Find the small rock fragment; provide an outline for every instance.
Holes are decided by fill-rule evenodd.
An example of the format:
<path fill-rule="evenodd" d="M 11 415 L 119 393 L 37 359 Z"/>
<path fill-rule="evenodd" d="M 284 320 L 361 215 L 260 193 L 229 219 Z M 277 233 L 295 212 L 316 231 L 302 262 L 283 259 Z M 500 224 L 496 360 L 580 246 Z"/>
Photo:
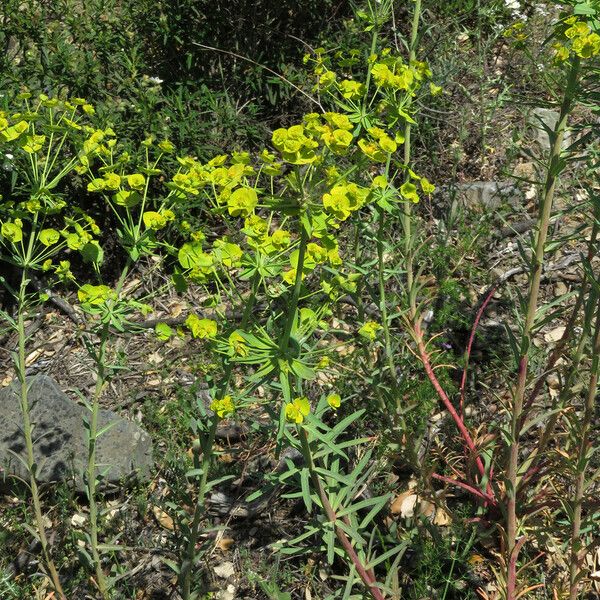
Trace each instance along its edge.
<path fill-rule="evenodd" d="M 230 561 L 224 561 L 224 562 L 214 567 L 213 569 L 216 575 L 221 578 L 227 579 L 235 575 L 235 569 L 234 564 Z"/>

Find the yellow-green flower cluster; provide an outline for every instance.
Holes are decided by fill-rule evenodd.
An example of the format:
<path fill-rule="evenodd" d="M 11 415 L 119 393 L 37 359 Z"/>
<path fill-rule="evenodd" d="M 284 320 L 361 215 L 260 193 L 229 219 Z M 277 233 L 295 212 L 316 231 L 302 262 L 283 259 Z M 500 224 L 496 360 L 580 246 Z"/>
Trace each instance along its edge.
<path fill-rule="evenodd" d="M 113 301 L 117 299 L 117 295 L 116 292 L 106 285 L 97 285 L 85 284 L 78 289 L 78 298 L 82 305 L 86 307 L 98 307 L 103 305 L 110 300 Z"/>
<path fill-rule="evenodd" d="M 229 204 L 230 199 L 236 188 L 247 189 L 246 177 L 255 174 L 255 170 L 249 163 L 249 156 L 245 153 L 234 153 L 228 166 L 228 155 L 220 155 L 203 164 L 191 157 L 176 158 L 182 166 L 180 170 L 166 186 L 178 193 L 182 198 L 189 195 L 196 196 L 206 187 L 211 189 L 219 204 L 227 204 L 231 216 L 245 216 L 251 212 L 255 206 L 253 193 L 240 192 Z"/>
<path fill-rule="evenodd" d="M 10 126 L 10 121 L 8 120 L 8 116 L 4 111 L 0 111 L 0 142 L 11 142 L 17 139 L 29 129 L 29 125 L 27 121 L 23 120 L 19 120 Z"/>
<path fill-rule="evenodd" d="M 242 265 L 243 251 L 241 247 L 226 237 L 215 240 L 210 251 L 205 251 L 203 246 L 204 236 L 201 231 L 191 233 L 192 241 L 184 243 L 178 251 L 178 262 L 187 272 L 187 276 L 194 281 L 201 283 L 206 282 L 209 276 L 215 274 L 216 270 L 220 267 L 226 270 L 238 268 Z"/>
<path fill-rule="evenodd" d="M 157 231 L 162 229 L 167 226 L 168 223 L 175 220 L 175 214 L 169 209 L 161 209 L 160 212 L 152 211 L 145 211 L 142 216 L 143 221 L 146 228 L 153 231 Z"/>
<path fill-rule="evenodd" d="M 517 43 L 521 43 L 527 40 L 529 36 L 526 30 L 526 23 L 523 21 L 516 21 L 504 30 L 502 34 L 504 38 L 508 40 L 512 40 Z"/>
<path fill-rule="evenodd" d="M 373 162 L 386 162 L 389 155 L 397 150 L 398 144 L 404 143 L 404 138 L 399 134 L 396 135 L 394 140 L 387 132 L 378 127 L 372 127 L 368 129 L 369 139 L 363 138 L 359 140 L 358 145 L 362 152 Z"/>
<path fill-rule="evenodd" d="M 3 222 L 0 228 L 0 236 L 5 240 L 12 244 L 17 244 L 21 242 L 23 238 L 23 223 L 20 218 L 16 218 L 12 221 Z"/>
<path fill-rule="evenodd" d="M 215 262 L 229 269 L 241 266 L 241 260 L 243 256 L 243 252 L 241 248 L 238 244 L 231 242 L 225 238 L 218 239 L 214 242 L 212 252 Z"/>
<path fill-rule="evenodd" d="M 148 184 L 146 176 L 139 172 L 127 174 L 122 172 L 118 173 L 114 170 L 105 170 L 103 176 L 92 179 L 87 186 L 87 191 L 109 194 L 113 204 L 130 210 L 142 202 L 144 191 Z M 141 217 L 147 230 L 159 231 L 175 220 L 175 214 L 169 209 L 162 208 L 158 211 L 145 211 Z"/>
<path fill-rule="evenodd" d="M 201 241 L 192 241 L 182 245 L 178 252 L 178 260 L 180 265 L 188 271 L 188 277 L 193 280 L 199 282 L 204 282 L 209 275 L 213 273 L 215 265 L 215 260 L 213 255 L 203 251 L 203 247 Z"/>
<path fill-rule="evenodd" d="M 209 408 L 213 411 L 221 418 L 225 418 L 231 415 L 235 412 L 235 405 L 230 395 L 226 395 L 221 399 L 214 399 Z"/>
<path fill-rule="evenodd" d="M 106 156 L 110 155 L 110 151 L 116 144 L 115 133 L 111 128 L 101 129 L 95 129 L 86 125 L 83 129 L 89 136 L 83 141 L 82 150 L 79 154 L 79 159 L 81 164 L 79 168 L 79 173 L 85 173 L 90 165 L 90 157 L 97 155 L 102 155 Z M 70 124 L 72 128 L 74 124 Z"/>
<path fill-rule="evenodd" d="M 328 192 L 323 195 L 323 205 L 326 211 L 334 216 L 337 220 L 342 221 L 346 220 L 352 213 L 360 209 L 366 202 L 369 192 L 369 190 L 360 186 L 355 183 L 342 183 L 335 186 Z"/>
<path fill-rule="evenodd" d="M 334 112 L 328 112 L 322 115 L 315 113 L 310 113 L 304 116 L 303 121 L 306 132 L 314 139 L 323 142 L 327 148 L 335 154 L 342 155 L 346 154 L 353 140 L 353 136 L 351 132 L 353 125 L 347 116 L 343 114 Z"/>
<path fill-rule="evenodd" d="M 72 219 L 66 218 L 66 223 L 72 227 L 72 231 L 66 228 L 60 232 L 63 237 L 64 237 L 67 247 L 72 250 L 80 250 L 93 241 L 91 234 L 79 223 Z"/>
<path fill-rule="evenodd" d="M 266 219 L 254 214 L 246 218 L 245 223 L 245 227 L 241 230 L 246 236 L 247 242 L 250 246 L 263 253 L 270 256 L 281 252 L 287 249 L 292 242 L 292 238 L 291 234 L 288 230 L 281 228 L 277 228 L 269 235 L 269 223 Z"/>
<path fill-rule="evenodd" d="M 567 27 L 563 30 L 564 43 L 556 42 L 553 46 L 555 53 L 555 59 L 560 62 L 567 60 L 572 53 L 583 59 L 588 59 L 600 54 L 600 35 L 594 31 L 585 21 L 578 19 L 575 15 L 564 20 L 563 27 Z"/>
<path fill-rule="evenodd" d="M 217 324 L 213 319 L 201 318 L 194 314 L 190 314 L 186 319 L 185 324 L 191 332 L 194 338 L 203 339 L 210 339 L 215 337 L 218 331 Z"/>
<path fill-rule="evenodd" d="M 332 266 L 340 266 L 342 263 L 339 253 L 338 242 L 334 236 L 325 234 L 322 232 L 312 232 L 319 233 L 318 242 L 309 242 L 307 245 L 304 258 L 302 276 L 303 277 L 321 265 L 328 263 Z M 294 283 L 296 278 L 299 258 L 299 250 L 295 250 L 290 255 L 290 269 L 284 272 L 282 276 L 284 281 L 290 285 Z"/>
<path fill-rule="evenodd" d="M 309 399 L 303 396 L 294 399 L 285 406 L 285 413 L 287 420 L 296 424 L 301 424 L 310 412 L 310 404 Z"/>
<path fill-rule="evenodd" d="M 32 96 L 28 91 L 17 96 L 17 100 L 22 101 L 25 105 L 25 111 L 14 113 L 10 118 L 6 112 L 0 110 L 0 143 L 6 143 L 16 141 L 25 152 L 32 154 L 39 152 L 42 148 L 47 138 L 45 134 L 29 132 L 30 128 L 30 122 L 39 120 L 40 115 L 45 107 L 52 116 L 51 129 L 53 134 L 65 133 L 69 127 L 75 130 L 94 130 L 88 126 L 83 126 L 76 121 L 82 116 L 79 109 L 85 114 L 94 114 L 94 108 L 83 99 L 75 98 L 63 101 L 49 98 L 41 93 L 37 98 L 37 102 L 30 102 Z M 42 119 L 39 126 L 42 130 L 45 126 Z"/>
<path fill-rule="evenodd" d="M 240 187 L 235 190 L 228 196 L 227 203 L 228 211 L 231 216 L 235 216 L 246 217 L 253 213 L 258 203 L 258 197 L 257 193 L 253 188 L 247 187 Z"/>
<path fill-rule="evenodd" d="M 329 405 L 333 410 L 337 410 L 341 405 L 341 399 L 340 395 L 336 393 L 332 393 L 327 396 L 327 402 Z"/>
<path fill-rule="evenodd" d="M 281 174 L 282 170 L 282 164 L 276 160 L 276 156 L 270 152 L 266 149 L 263 149 L 258 158 L 262 161 L 263 165 L 261 169 L 261 172 L 267 175 L 272 176 L 276 176 Z"/>
<path fill-rule="evenodd" d="M 339 90 L 343 98 L 351 100 L 356 99 L 361 99 L 367 89 L 363 83 L 347 79 L 349 80 L 344 80 L 339 83 Z"/>
<path fill-rule="evenodd" d="M 382 326 L 376 322 L 372 321 L 367 321 L 358 331 L 359 335 L 364 338 L 370 341 L 375 341 L 378 333 L 382 328 Z"/>
<path fill-rule="evenodd" d="M 399 58 L 388 58 L 381 61 L 375 62 L 372 67 L 371 73 L 375 84 L 379 87 L 394 90 L 410 90 L 415 80 L 415 72 Z"/>
<path fill-rule="evenodd" d="M 304 125 L 294 125 L 287 129 L 283 128 L 279 128 L 273 132 L 272 139 L 273 146 L 279 151 L 286 162 L 300 165 L 313 163 L 317 159 L 317 155 L 315 151 L 319 145 L 317 141 L 310 135 L 306 135 L 306 131 Z"/>

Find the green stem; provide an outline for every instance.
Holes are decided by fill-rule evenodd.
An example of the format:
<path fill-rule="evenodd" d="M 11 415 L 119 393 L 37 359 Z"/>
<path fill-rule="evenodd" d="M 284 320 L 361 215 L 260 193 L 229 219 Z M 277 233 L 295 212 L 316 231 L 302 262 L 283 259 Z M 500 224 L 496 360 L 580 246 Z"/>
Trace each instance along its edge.
<path fill-rule="evenodd" d="M 91 405 L 91 412 L 89 424 L 89 430 L 87 476 L 86 488 L 88 499 L 89 511 L 91 555 L 95 573 L 98 590 L 104 599 L 109 599 L 109 583 L 102 569 L 101 557 L 98 547 L 98 508 L 96 498 L 97 487 L 96 458 L 98 431 L 98 420 L 100 408 L 100 399 L 107 377 L 105 365 L 106 348 L 110 331 L 110 323 L 104 323 L 100 335 L 100 342 L 98 351 L 95 355 L 96 371 L 96 382 Z M 115 290 L 118 298 L 121 292 L 128 272 L 131 266 L 131 260 L 129 258 L 122 271 Z"/>
<path fill-rule="evenodd" d="M 98 547 L 98 509 L 96 499 L 96 486 L 97 482 L 96 469 L 96 448 L 98 433 L 98 418 L 100 406 L 99 400 L 104 386 L 106 376 L 104 366 L 104 362 L 109 330 L 109 324 L 104 324 L 102 328 L 100 344 L 97 355 L 96 374 L 96 383 L 92 400 L 92 407 L 89 424 L 88 458 L 87 473 L 87 491 L 89 510 L 91 555 L 96 575 L 96 583 L 101 595 L 105 599 L 109 598 L 108 590 L 109 586 L 105 575 L 102 569 L 101 559 Z"/>
<path fill-rule="evenodd" d="M 405 204 L 402 214 L 402 224 L 404 233 L 406 270 L 406 278 L 407 290 L 410 301 L 411 320 L 416 317 L 416 307 L 414 304 L 412 290 L 414 283 L 413 253 L 412 246 L 413 242 L 412 223 L 412 204 L 409 202 Z M 409 47 L 409 62 L 416 60 L 416 49 L 418 34 L 421 11 L 421 0 L 415 0 L 411 29 L 411 33 Z M 412 127 L 410 122 L 406 122 L 404 130 L 404 163 L 408 168 L 411 158 L 411 135 Z M 406 178 L 407 182 L 410 176 L 408 174 Z M 407 108 L 411 105 L 409 101 Z"/>
<path fill-rule="evenodd" d="M 31 491 L 37 530 L 45 562 L 54 590 L 62 600 L 66 599 L 55 565 L 50 555 L 49 544 L 46 535 L 36 471 L 37 465 L 35 459 L 32 425 L 30 417 L 30 409 L 28 401 L 28 386 L 26 378 L 26 339 L 25 324 L 26 288 L 29 281 L 28 276 L 28 269 L 24 266 L 18 293 L 17 323 L 18 343 L 17 370 L 20 383 L 21 401 L 21 408 L 23 423 L 23 432 L 25 440 L 27 469 L 29 474 L 29 486 Z"/>
<path fill-rule="evenodd" d="M 303 457 L 308 468 L 313 486 L 319 496 L 325 515 L 333 525 L 337 537 L 364 584 L 367 588 L 371 596 L 376 600 L 384 600 L 384 595 L 378 587 L 375 577 L 371 569 L 366 569 L 355 550 L 343 529 L 339 527 L 336 523 L 339 519 L 332 506 L 318 474 L 316 470 L 314 461 L 306 433 L 303 428 L 299 425 L 298 430 Z"/>
<path fill-rule="evenodd" d="M 353 296 L 355 300 L 358 314 L 358 322 L 363 323 L 365 320 L 365 310 L 362 296 L 364 281 L 362 277 L 357 283 L 357 287 L 356 292 Z M 361 343 L 360 346 L 364 356 L 366 368 L 366 373 L 369 378 L 372 378 L 375 368 L 373 357 L 367 344 Z M 360 251 L 360 222 L 355 223 L 354 250 L 354 261 L 357 266 L 361 266 L 362 262 Z M 382 411 L 386 411 L 386 405 L 381 391 L 381 387 L 376 380 L 373 382 L 375 395 L 379 406 Z"/>
<path fill-rule="evenodd" d="M 391 338 L 387 306 L 385 279 L 384 250 L 384 238 L 386 222 L 385 217 L 385 211 L 378 207 L 379 217 L 379 224 L 377 236 L 378 274 L 379 295 L 381 319 L 384 332 L 385 353 L 393 389 L 397 390 L 397 374 L 394 359 Z M 396 399 L 398 411 L 400 410 L 401 399 L 398 395 Z"/>
<path fill-rule="evenodd" d="M 578 593 L 578 577 L 580 569 L 582 507 L 585 489 L 585 474 L 588 461 L 586 457 L 589 450 L 589 433 L 594 413 L 596 395 L 598 387 L 598 378 L 600 371 L 600 303 L 597 302 L 595 328 L 592 347 L 592 364 L 590 378 L 583 416 L 576 436 L 580 439 L 576 461 L 577 471 L 575 492 L 573 502 L 573 511 L 571 537 L 571 543 L 569 600 L 576 600 Z M 595 300 L 597 301 L 597 294 L 593 294 Z"/>
<path fill-rule="evenodd" d="M 296 269 L 296 274 L 294 286 L 291 299 L 288 308 L 288 314 L 282 335 L 280 339 L 279 349 L 283 355 L 287 350 L 292 329 L 295 321 L 296 311 L 298 306 L 301 288 L 304 263 L 309 236 L 304 226 L 302 226 L 299 252 Z"/>
<path fill-rule="evenodd" d="M 196 545 L 199 537 L 201 520 L 204 513 L 204 504 L 207 488 L 208 479 L 213 453 L 213 448 L 219 421 L 219 416 L 215 413 L 213 417 L 206 437 L 203 444 L 198 444 L 197 450 L 194 451 L 194 467 L 201 470 L 201 474 L 195 506 L 186 547 L 179 574 L 179 583 L 182 600 L 189 600 L 191 593 L 192 570 L 196 553 Z M 242 318 L 241 325 L 242 331 L 246 328 L 253 310 L 261 280 L 258 270 L 253 277 L 250 296 L 246 304 Z M 222 398 L 227 392 L 233 372 L 234 363 L 230 360 L 226 366 L 218 394 Z M 202 459 L 200 462 L 199 451 L 202 450 Z"/>
<path fill-rule="evenodd" d="M 554 349 L 549 359 L 543 376 L 538 378 L 533 390 L 529 396 L 526 406 L 531 406 L 538 394 L 545 379 L 546 373 L 553 369 L 558 359 L 562 355 L 569 338 L 569 334 L 574 328 L 580 311 L 588 292 L 588 279 L 584 278 L 567 322 L 565 334 Z M 588 340 L 590 328 L 589 323 L 593 316 L 586 311 L 586 324 L 573 355 L 558 398 L 551 406 L 552 411 L 559 407 L 565 406 L 573 395 L 573 383 L 579 372 L 579 367 Z M 551 440 L 556 426 L 559 421 L 562 412 L 558 411 L 551 415 L 535 447 L 523 461 L 521 470 L 526 474 L 520 485 L 526 484 L 527 476 L 535 470 L 536 462 L 544 456 L 548 444 Z M 588 245 L 587 261 L 591 261 L 598 251 L 596 240 L 600 232 L 599 221 L 595 219 Z"/>
<path fill-rule="evenodd" d="M 507 600 L 516 600 L 516 556 L 512 556 L 518 551 L 517 540 L 518 523 L 516 510 L 517 506 L 516 490 L 518 485 L 519 441 L 522 424 L 524 398 L 527 380 L 530 339 L 537 311 L 541 277 L 543 269 L 545 248 L 557 180 L 561 170 L 560 161 L 561 150 L 568 117 L 572 108 L 579 70 L 580 60 L 575 56 L 571 65 L 566 89 L 561 106 L 559 119 L 554 132 L 554 137 L 546 174 L 543 197 L 539 211 L 537 236 L 535 246 L 535 251 L 530 270 L 530 283 L 526 316 L 522 336 L 522 353 L 519 359 L 517 384 L 515 389 L 511 422 L 511 433 L 507 474 L 507 555 L 506 559 L 507 569 Z"/>
<path fill-rule="evenodd" d="M 205 443 L 202 448 L 202 460 L 200 464 L 198 450 L 195 450 L 194 463 L 196 468 L 202 468 L 202 473 L 198 489 L 198 494 L 190 527 L 190 532 L 188 541 L 181 567 L 180 574 L 180 583 L 182 599 L 189 600 L 191 592 L 191 577 L 195 554 L 196 545 L 199 537 L 201 520 L 204 512 L 204 502 L 209 471 L 212 458 L 212 453 L 217 427 L 219 420 L 216 414 L 213 417 Z"/>

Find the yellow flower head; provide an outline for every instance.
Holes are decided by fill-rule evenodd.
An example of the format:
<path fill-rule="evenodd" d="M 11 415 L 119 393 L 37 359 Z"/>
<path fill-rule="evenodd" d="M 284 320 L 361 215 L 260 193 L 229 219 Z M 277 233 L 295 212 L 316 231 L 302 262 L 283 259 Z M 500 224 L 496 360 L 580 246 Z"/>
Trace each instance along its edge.
<path fill-rule="evenodd" d="M 273 232 L 271 238 L 271 242 L 274 247 L 279 250 L 284 249 L 288 247 L 291 241 L 291 236 L 290 232 L 282 229 L 278 229 Z"/>
<path fill-rule="evenodd" d="M 251 188 L 242 187 L 235 190 L 228 199 L 227 203 L 229 214 L 232 216 L 248 217 L 254 210 L 258 203 L 258 199 L 256 191 Z"/>
<path fill-rule="evenodd" d="M 184 323 L 190 330 L 193 337 L 201 339 L 214 338 L 217 334 L 217 324 L 213 319 L 200 318 L 194 314 L 190 314 Z"/>
<path fill-rule="evenodd" d="M 368 321 L 359 329 L 358 334 L 370 341 L 375 341 L 378 331 L 382 329 L 381 325 L 373 321 Z"/>
<path fill-rule="evenodd" d="M 114 300 L 117 297 L 115 292 L 109 287 L 105 285 L 99 285 L 95 286 L 90 284 L 84 284 L 78 291 L 78 300 L 85 306 L 100 306 L 106 303 L 106 301 L 110 299 Z"/>
<path fill-rule="evenodd" d="M 226 395 L 221 399 L 216 399 L 211 403 L 210 408 L 221 418 L 227 417 L 235 412 L 235 406 L 232 399 L 230 395 Z"/>
<path fill-rule="evenodd" d="M 365 90 L 365 86 L 361 83 L 356 81 L 350 80 L 344 80 L 339 84 L 339 88 L 341 93 L 344 98 L 349 99 L 361 98 L 364 94 Z"/>
<path fill-rule="evenodd" d="M 321 246 L 315 243 L 309 243 L 307 246 L 307 255 L 314 263 L 319 264 L 323 263 L 328 259 L 327 250 Z"/>
<path fill-rule="evenodd" d="M 7 222 L 3 223 L 0 229 L 0 235 L 5 239 L 10 242 L 14 244 L 19 242 L 23 239 L 22 229 L 21 225 L 17 221 L 13 222 Z"/>
<path fill-rule="evenodd" d="M 353 136 L 349 131 L 342 129 L 337 129 L 333 130 L 327 126 L 321 137 L 321 138 L 328 148 L 334 153 L 342 155 L 346 153 L 353 140 Z"/>
<path fill-rule="evenodd" d="M 310 402 L 305 396 L 296 398 L 291 402 L 286 405 L 285 410 L 286 417 L 289 421 L 297 424 L 301 424 L 306 416 L 310 413 Z"/>
<path fill-rule="evenodd" d="M 318 146 L 318 142 L 307 136 L 303 125 L 294 125 L 288 129 L 282 128 L 273 131 L 272 142 L 275 148 L 281 153 L 284 160 L 292 164 L 309 164 L 315 161 L 317 157 L 315 150 Z"/>
<path fill-rule="evenodd" d="M 135 190 L 139 190 L 143 188 L 146 182 L 144 175 L 139 173 L 135 173 L 127 176 L 127 182 L 130 187 Z"/>
<path fill-rule="evenodd" d="M 341 403 L 341 399 L 340 395 L 336 393 L 333 393 L 329 395 L 328 394 L 327 401 L 329 405 L 333 410 L 337 410 L 340 407 Z"/>

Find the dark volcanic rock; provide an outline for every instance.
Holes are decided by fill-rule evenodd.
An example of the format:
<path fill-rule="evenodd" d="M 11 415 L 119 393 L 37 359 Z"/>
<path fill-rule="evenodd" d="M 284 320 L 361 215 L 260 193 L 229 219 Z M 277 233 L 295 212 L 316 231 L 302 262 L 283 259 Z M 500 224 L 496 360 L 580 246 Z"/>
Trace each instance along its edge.
<path fill-rule="evenodd" d="M 53 379 L 45 375 L 26 378 L 29 385 L 28 399 L 33 426 L 34 450 L 38 482 L 74 480 L 77 490 L 84 491 L 83 476 L 87 463 L 87 431 L 84 419 L 89 419 L 90 413 L 86 408 L 75 403 L 64 394 Z M 97 440 L 96 460 L 98 473 L 105 474 L 104 481 L 111 484 L 117 484 L 123 480 L 135 476 L 142 479 L 149 477 L 153 465 L 151 440 L 149 435 L 135 423 L 123 419 L 112 411 L 101 410 L 99 414 L 99 432 L 108 425 L 112 424 Z M 24 465 L 14 454 L 26 459 L 25 440 L 22 431 L 22 416 L 20 404 L 20 387 L 19 384 L 0 390 L 0 469 L 27 480 L 28 474 Z"/>

